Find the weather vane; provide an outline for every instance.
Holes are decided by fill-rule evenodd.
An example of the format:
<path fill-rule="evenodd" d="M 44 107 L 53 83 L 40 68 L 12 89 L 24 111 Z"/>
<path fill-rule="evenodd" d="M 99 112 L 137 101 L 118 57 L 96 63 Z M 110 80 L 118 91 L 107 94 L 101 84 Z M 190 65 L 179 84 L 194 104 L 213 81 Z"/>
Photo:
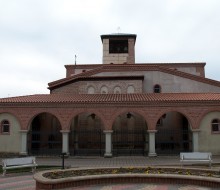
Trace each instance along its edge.
<path fill-rule="evenodd" d="M 75 66 L 76 64 L 76 60 L 77 56 L 75 54 Z"/>

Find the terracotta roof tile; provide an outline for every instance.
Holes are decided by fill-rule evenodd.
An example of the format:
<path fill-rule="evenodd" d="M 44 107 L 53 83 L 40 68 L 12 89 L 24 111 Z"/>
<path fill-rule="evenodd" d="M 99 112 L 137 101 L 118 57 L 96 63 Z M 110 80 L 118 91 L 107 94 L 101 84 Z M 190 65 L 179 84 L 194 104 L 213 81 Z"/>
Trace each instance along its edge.
<path fill-rule="evenodd" d="M 220 104 L 220 93 L 160 93 L 157 94 L 152 93 L 148 94 L 82 94 L 72 95 L 48 94 L 36 95 L 22 96 L 7 98 L 1 98 L 0 103 L 1 105 L 21 103 L 74 103 L 79 104 L 83 103 L 90 104 L 109 103 L 107 104 L 122 103 L 130 103 L 128 104 L 137 103 L 148 103 L 165 102 L 169 103 L 176 102 L 204 102 L 208 101 L 215 102 Z"/>

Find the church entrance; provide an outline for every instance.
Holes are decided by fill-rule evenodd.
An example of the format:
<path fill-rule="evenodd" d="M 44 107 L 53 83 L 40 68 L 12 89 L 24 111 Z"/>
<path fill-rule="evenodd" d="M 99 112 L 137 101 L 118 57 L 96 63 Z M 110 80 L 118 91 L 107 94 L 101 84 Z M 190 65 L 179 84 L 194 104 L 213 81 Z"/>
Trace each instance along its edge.
<path fill-rule="evenodd" d="M 57 118 L 51 114 L 47 113 L 41 113 L 34 118 L 31 124 L 30 130 L 28 134 L 28 154 L 33 155 L 60 155 L 62 151 L 62 134 L 60 133 L 61 127 L 61 126 Z"/>
<path fill-rule="evenodd" d="M 132 112 L 128 112 L 117 117 L 113 125 L 113 138 L 112 136 L 113 142 L 112 140 L 113 146 L 113 156 L 125 156 L 140 155 L 144 155 L 148 153 L 148 137 L 146 134 L 147 128 L 145 120 L 139 115 Z"/>
<path fill-rule="evenodd" d="M 165 114 L 158 120 L 157 125 L 157 132 L 155 136 L 156 142 L 156 153 L 159 155 L 176 155 L 180 153 L 181 152 L 191 152 L 192 150 L 192 133 L 189 126 L 189 123 L 186 117 L 180 113 L 176 112 L 169 112 Z"/>
<path fill-rule="evenodd" d="M 71 155 L 78 156 L 102 156 L 104 155 L 105 147 L 105 136 L 103 132 L 103 125 L 101 119 L 93 113 L 85 113 L 77 116 L 73 118 L 71 125 L 70 139 L 69 144 L 69 150 Z"/>

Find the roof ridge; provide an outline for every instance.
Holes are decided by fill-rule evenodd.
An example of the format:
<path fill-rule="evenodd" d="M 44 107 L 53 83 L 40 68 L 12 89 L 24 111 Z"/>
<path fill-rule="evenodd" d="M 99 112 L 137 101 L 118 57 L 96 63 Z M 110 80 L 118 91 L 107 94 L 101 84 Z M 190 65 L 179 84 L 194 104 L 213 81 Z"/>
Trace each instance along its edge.
<path fill-rule="evenodd" d="M 88 71 L 83 72 L 69 77 L 60 79 L 49 83 L 48 84 L 49 87 L 47 88 L 53 88 L 51 87 L 58 85 L 63 83 L 61 82 L 68 82 L 74 79 L 81 78 L 83 78 L 85 76 L 90 76 L 98 70 L 102 69 L 102 66 L 99 67 L 94 69 L 92 69 Z"/>
<path fill-rule="evenodd" d="M 206 62 L 151 62 L 147 63 L 141 63 L 129 64 L 125 64 L 122 65 L 136 66 L 142 65 L 143 66 L 147 66 L 145 67 L 153 65 L 159 66 L 162 65 L 164 66 L 165 65 L 177 65 L 175 66 L 182 65 L 188 65 L 186 66 L 193 65 L 199 65 L 203 66 L 206 65 Z M 68 64 L 64 66 L 67 67 L 85 67 L 83 66 L 88 67 L 94 67 L 102 65 L 119 66 L 121 66 L 122 64 L 104 64 L 98 63 L 100 64 L 78 64 L 76 65 L 72 64 Z"/>

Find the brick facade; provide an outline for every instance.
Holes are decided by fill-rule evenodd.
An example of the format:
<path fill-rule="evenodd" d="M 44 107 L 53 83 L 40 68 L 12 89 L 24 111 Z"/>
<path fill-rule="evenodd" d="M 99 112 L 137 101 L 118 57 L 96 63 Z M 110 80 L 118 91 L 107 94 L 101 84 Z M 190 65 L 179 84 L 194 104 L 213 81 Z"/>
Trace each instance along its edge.
<path fill-rule="evenodd" d="M 102 135 L 105 134 L 105 155 L 112 156 L 112 139 L 116 139 L 121 135 L 128 135 L 120 139 L 135 139 L 135 133 L 130 138 L 129 134 L 137 129 L 145 129 L 141 137 L 144 139 L 141 145 L 143 153 L 147 151 L 149 156 L 156 156 L 156 148 L 160 147 L 172 149 L 172 145 L 179 147 L 183 147 L 183 137 L 188 142 L 187 151 L 199 151 L 199 140 L 205 137 L 208 139 L 213 137 L 211 122 L 214 119 L 220 119 L 220 82 L 205 78 L 204 63 L 177 63 L 135 64 L 135 52 L 134 48 L 136 35 L 123 34 L 102 35 L 103 45 L 103 64 L 89 65 L 66 65 L 66 78 L 49 83 L 50 95 L 37 95 L 18 97 L 0 99 L 0 119 L 6 117 L 11 118 L 20 132 L 16 131 L 17 137 L 21 137 L 21 141 L 13 142 L 21 145 L 21 151 L 18 147 L 17 150 L 27 155 L 27 145 L 32 137 L 33 120 L 39 117 L 39 124 L 43 112 L 48 118 L 41 127 L 46 128 L 51 134 L 54 128 L 52 117 L 57 118 L 62 136 L 62 151 L 68 153 L 69 149 L 69 136 L 71 136 L 74 152 L 78 145 L 78 134 L 74 134 L 74 127 L 78 124 L 78 128 L 89 134 L 95 131 L 102 130 L 98 137 L 92 138 L 102 142 Z M 116 40 L 128 41 L 128 53 L 111 53 L 108 48 L 109 43 L 107 43 L 110 38 Z M 167 142 L 163 142 L 157 138 L 157 134 L 166 129 L 168 131 L 177 131 L 176 133 L 167 135 Z M 10 152 L 15 149 L 10 149 L 10 141 L 13 140 L 13 135 L 3 139 L 0 133 L 0 143 L 3 141 L 8 144 L 7 149 L 3 147 L 0 151 Z M 125 149 L 131 149 L 140 148 L 134 143 L 131 147 L 128 140 Z M 113 138 L 114 130 L 122 128 L 121 134 Z M 160 93 L 154 93 L 154 87 L 157 83 L 161 88 Z M 215 139 L 210 146 L 220 143 L 219 137 Z M 187 130 L 186 138 L 181 133 L 185 129 Z M 220 154 L 219 150 L 215 148 L 212 153 Z M 164 121 L 164 124 L 160 122 L 161 128 L 157 127 L 159 120 Z M 177 143 L 173 144 L 174 137 L 179 140 Z M 114 61 L 113 65 L 105 61 L 114 60 Z M 201 147 L 207 147 L 205 140 Z M 121 55 L 122 59 L 113 60 Z M 92 129 L 91 124 L 97 122 Z M 133 121 L 129 120 L 132 115 Z M 47 136 L 43 139 L 50 139 Z M 199 130 L 203 130 L 200 135 Z M 215 133 L 215 138 L 219 133 Z M 46 143 L 51 140 L 45 140 Z M 123 63 L 125 58 L 126 64 Z M 99 147 L 103 147 L 102 143 Z"/>
<path fill-rule="evenodd" d="M 89 87 L 93 87 L 94 89 L 94 94 L 101 94 L 101 91 L 102 87 L 106 87 L 109 94 L 114 94 L 114 89 L 118 87 L 119 88 L 120 88 L 122 94 L 126 94 L 129 86 L 132 86 L 134 89 L 134 93 L 142 93 L 142 81 L 134 80 L 128 80 L 122 81 L 116 80 L 112 81 L 82 81 L 67 85 L 53 90 L 52 89 L 51 93 L 69 94 L 88 94 L 88 89 Z"/>

